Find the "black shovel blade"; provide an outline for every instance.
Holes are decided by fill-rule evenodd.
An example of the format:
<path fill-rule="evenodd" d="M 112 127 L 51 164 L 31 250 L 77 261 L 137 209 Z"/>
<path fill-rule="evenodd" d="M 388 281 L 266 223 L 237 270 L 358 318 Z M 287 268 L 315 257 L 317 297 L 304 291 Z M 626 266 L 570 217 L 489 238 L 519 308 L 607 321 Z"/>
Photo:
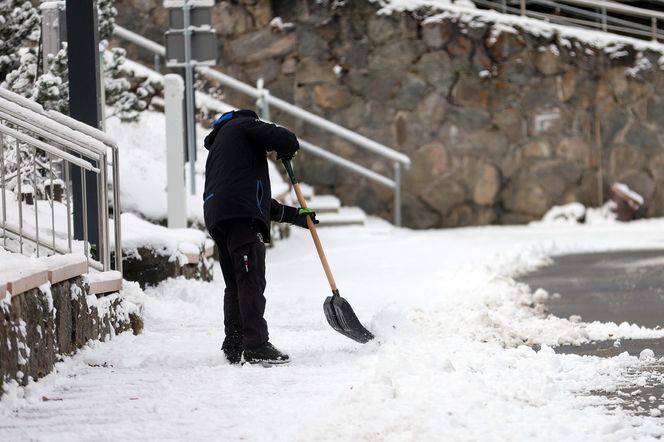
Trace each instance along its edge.
<path fill-rule="evenodd" d="M 373 334 L 366 329 L 360 322 L 349 303 L 344 298 L 339 295 L 338 290 L 334 290 L 332 296 L 327 297 L 324 303 L 324 312 L 327 320 L 331 327 L 343 335 L 360 343 L 366 343 L 374 338 Z"/>

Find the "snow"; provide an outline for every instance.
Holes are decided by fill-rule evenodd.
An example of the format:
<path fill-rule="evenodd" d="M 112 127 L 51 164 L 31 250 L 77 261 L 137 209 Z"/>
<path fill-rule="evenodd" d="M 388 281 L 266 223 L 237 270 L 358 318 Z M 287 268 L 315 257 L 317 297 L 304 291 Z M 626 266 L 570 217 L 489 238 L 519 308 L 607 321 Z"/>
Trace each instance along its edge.
<path fill-rule="evenodd" d="M 444 11 L 439 14 L 428 17 L 423 21 L 428 22 L 434 22 L 449 18 L 462 20 L 472 26 L 478 22 L 492 25 L 492 35 L 494 40 L 502 32 L 516 33 L 515 27 L 521 28 L 534 35 L 549 38 L 555 35 L 562 40 L 573 38 L 598 48 L 603 48 L 608 54 L 622 51 L 624 43 L 631 46 L 638 50 L 650 49 L 659 52 L 664 52 L 664 44 L 627 37 L 614 34 L 574 27 L 549 23 L 542 20 L 501 13 L 493 10 L 486 10 L 476 9 L 473 3 L 468 1 L 432 0 L 368 0 L 373 3 L 377 3 L 381 8 L 378 13 L 384 15 L 407 11 L 413 11 L 430 9 L 436 11 Z"/>
<path fill-rule="evenodd" d="M 636 203 L 640 206 L 644 204 L 644 199 L 641 195 L 629 188 L 626 184 L 622 183 L 613 183 L 612 188 L 620 192 Z"/>
<path fill-rule="evenodd" d="M 604 224 L 535 224 L 517 227 L 489 227 L 423 231 L 402 230 L 370 217 L 366 226 L 320 229 L 320 236 L 341 291 L 360 318 L 376 334 L 376 340 L 362 346 L 332 331 L 325 321 L 321 305 L 329 289 L 308 232 L 300 228 L 267 252 L 267 317 L 273 342 L 293 357 L 288 367 L 229 366 L 218 349 L 223 338 L 221 301 L 224 285 L 218 266 L 213 283 L 172 279 L 146 291 L 144 300 L 145 332 L 138 336 L 125 333 L 106 343 L 92 342 L 78 354 L 58 364 L 56 372 L 25 388 L 10 384 L 0 405 L 0 433 L 8 440 L 22 439 L 87 440 L 103 434 L 105 439 L 278 440 L 644 440 L 664 436 L 664 427 L 656 416 L 637 416 L 612 406 L 616 401 L 589 393 L 596 390 L 613 391 L 630 381 L 630 373 L 650 362 L 625 354 L 610 358 L 555 354 L 549 345 L 611 338 L 662 337 L 664 332 L 630 325 L 575 322 L 546 315 L 539 304 L 545 294 L 516 282 L 514 276 L 547 263 L 551 255 L 628 248 L 664 248 L 664 219 Z"/>
<path fill-rule="evenodd" d="M 201 230 L 186 228 L 174 229 L 150 223 L 130 213 L 123 213 L 121 217 L 123 230 L 122 244 L 123 252 L 126 256 L 132 256 L 139 257 L 138 249 L 144 247 L 153 249 L 158 255 L 174 257 L 186 263 L 187 259 L 185 253 L 193 246 L 196 250 L 197 255 L 206 245 L 206 235 Z M 181 250 L 184 246 L 185 251 Z"/>
<path fill-rule="evenodd" d="M 93 138 L 90 134 L 104 134 L 90 127 L 89 130 L 83 131 L 75 130 L 82 123 L 72 124 L 72 127 L 65 124 L 72 119 L 59 113 L 60 118 L 57 121 L 50 117 L 57 113 L 50 111 L 46 111 L 37 103 L 5 89 L 0 88 L 0 98 L 3 110 L 9 114 L 42 129 L 46 129 L 49 133 L 56 134 L 63 138 L 73 141 L 91 151 L 105 153 L 107 149 L 105 145 L 97 139 Z"/>
<path fill-rule="evenodd" d="M 107 133 L 117 140 L 120 150 L 120 176 L 121 190 L 120 195 L 123 211 L 136 213 L 150 220 L 163 220 L 167 218 L 165 117 L 162 113 L 147 111 L 141 113 L 140 122 L 122 123 L 116 118 L 112 118 L 107 121 Z M 205 177 L 205 163 L 208 151 L 203 147 L 203 141 L 209 130 L 197 125 L 197 132 L 196 194 L 192 195 L 187 190 L 187 215 L 189 222 L 204 225 L 203 214 L 203 193 Z M 282 195 L 289 191 L 289 186 L 283 179 L 273 163 L 269 161 L 270 176 L 273 198 Z M 185 169 L 187 187 L 190 182 L 188 165 Z"/>
<path fill-rule="evenodd" d="M 91 284 L 101 282 L 116 281 L 114 280 L 122 279 L 122 273 L 118 271 L 104 271 L 106 272 L 90 273 L 86 274 L 84 278 L 85 282 Z"/>
<path fill-rule="evenodd" d="M 7 282 L 31 274 L 47 270 L 46 263 L 36 258 L 31 258 L 18 254 L 7 251 L 4 248 L 0 247 L 0 283 Z"/>
<path fill-rule="evenodd" d="M 586 208 L 582 203 L 575 202 L 560 206 L 554 206 L 543 216 L 542 221 L 545 222 L 577 222 L 585 218 Z"/>

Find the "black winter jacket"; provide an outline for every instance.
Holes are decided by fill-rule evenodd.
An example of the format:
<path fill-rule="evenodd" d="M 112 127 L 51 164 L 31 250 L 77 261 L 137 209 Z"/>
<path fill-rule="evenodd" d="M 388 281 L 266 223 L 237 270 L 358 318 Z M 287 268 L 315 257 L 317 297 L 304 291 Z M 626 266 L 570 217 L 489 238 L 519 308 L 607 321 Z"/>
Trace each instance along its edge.
<path fill-rule="evenodd" d="M 273 151 L 283 156 L 292 156 L 300 147 L 295 135 L 285 128 L 259 120 L 257 115 L 251 110 L 240 110 L 226 113 L 216 122 L 211 132 L 205 139 L 204 145 L 209 151 L 206 166 L 206 177 L 204 195 L 204 217 L 206 226 L 210 231 L 218 223 L 225 220 L 241 218 L 257 220 L 263 233 L 263 238 L 268 243 L 270 239 L 270 220 L 293 222 L 297 212 L 295 208 L 284 206 L 271 198 L 271 190 L 268 170 L 267 153 Z"/>

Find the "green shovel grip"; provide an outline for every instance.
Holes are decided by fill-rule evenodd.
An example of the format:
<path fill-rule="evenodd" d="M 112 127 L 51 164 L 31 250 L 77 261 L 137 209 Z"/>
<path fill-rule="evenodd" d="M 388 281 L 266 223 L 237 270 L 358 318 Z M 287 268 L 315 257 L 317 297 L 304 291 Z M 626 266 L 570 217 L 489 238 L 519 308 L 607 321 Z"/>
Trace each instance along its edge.
<path fill-rule="evenodd" d="M 297 178 L 295 177 L 291 161 L 288 159 L 282 159 L 282 162 L 285 168 L 290 179 L 292 184 L 297 184 L 298 182 Z"/>

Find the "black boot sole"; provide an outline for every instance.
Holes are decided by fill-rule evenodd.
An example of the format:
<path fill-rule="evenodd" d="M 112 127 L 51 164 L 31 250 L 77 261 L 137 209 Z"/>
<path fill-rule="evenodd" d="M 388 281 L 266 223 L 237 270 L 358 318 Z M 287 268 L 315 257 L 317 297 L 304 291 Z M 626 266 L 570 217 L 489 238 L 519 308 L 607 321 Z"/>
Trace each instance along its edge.
<path fill-rule="evenodd" d="M 246 364 L 255 365 L 260 365 L 267 368 L 272 367 L 278 365 L 284 365 L 288 364 L 291 360 L 284 360 L 286 361 L 278 360 L 250 360 L 252 361 L 243 360 L 242 365 Z"/>

